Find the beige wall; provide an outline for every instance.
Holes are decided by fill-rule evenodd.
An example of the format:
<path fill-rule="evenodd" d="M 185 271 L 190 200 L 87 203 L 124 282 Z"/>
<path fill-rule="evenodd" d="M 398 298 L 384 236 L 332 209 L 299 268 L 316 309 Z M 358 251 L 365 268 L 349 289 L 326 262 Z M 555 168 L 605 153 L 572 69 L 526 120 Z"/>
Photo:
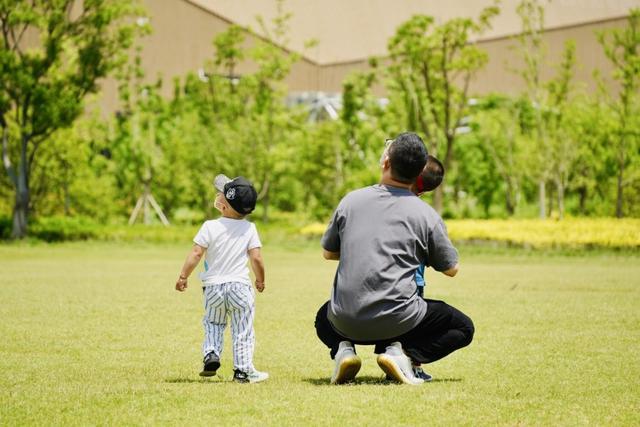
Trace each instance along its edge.
<path fill-rule="evenodd" d="M 150 81 L 162 75 L 164 82 L 164 95 L 172 94 L 174 76 L 183 77 L 189 72 L 196 72 L 215 54 L 212 42 L 215 35 L 224 30 L 230 25 L 228 21 L 192 3 L 182 0 L 161 1 L 157 0 L 144 0 L 154 32 L 140 41 L 142 48 L 142 65 Z M 576 40 L 578 61 L 577 80 L 590 89 L 595 87 L 592 75 L 593 68 L 600 68 L 606 76 L 610 73 L 610 67 L 594 34 L 595 30 L 624 25 L 624 18 L 552 30 L 545 33 L 549 54 L 543 78 L 553 75 L 554 63 L 559 57 L 565 40 L 569 38 Z M 513 93 L 521 91 L 523 87 L 521 79 L 507 70 L 507 65 L 513 67 L 519 64 L 513 58 L 518 56 L 509 47 L 514 41 L 504 37 L 480 42 L 481 46 L 489 53 L 490 61 L 472 84 L 472 93 L 481 94 L 495 91 Z M 293 68 L 287 82 L 290 91 L 313 91 L 340 92 L 344 78 L 352 71 L 368 69 L 367 60 L 319 65 L 304 57 Z M 98 104 L 105 114 L 109 114 L 118 108 L 116 85 L 113 80 L 107 80 L 102 85 L 101 99 Z M 246 62 L 239 67 L 238 73 L 248 72 L 255 68 Z M 249 46 L 255 42 L 256 37 L 249 34 L 245 45 Z M 378 87 L 376 92 L 382 95 L 382 89 Z"/>
<path fill-rule="evenodd" d="M 398 26 L 417 14 L 433 16 L 438 24 L 453 18 L 469 18 L 476 19 L 484 8 L 493 4 L 495 0 L 451 0 L 445 1 L 423 0 L 285 0 L 282 5 L 283 11 L 292 13 L 288 23 L 290 37 L 286 46 L 297 52 L 304 52 L 312 62 L 323 65 L 366 59 L 371 56 L 382 56 L 386 54 L 387 40 L 395 33 Z M 630 8 L 640 6 L 638 0 L 542 0 L 545 10 L 545 24 L 547 28 L 563 28 L 570 25 L 626 16 Z M 244 26 L 252 27 L 257 31 L 255 16 L 260 14 L 268 23 L 278 15 L 277 4 L 275 0 L 183 0 L 200 5 L 213 13 Z M 500 0 L 500 14 L 491 20 L 491 28 L 481 35 L 481 39 L 501 37 L 519 33 L 522 23 L 516 11 L 520 0 Z M 313 49 L 304 49 L 304 42 L 311 39 L 317 40 L 318 44 Z"/>
<path fill-rule="evenodd" d="M 144 0 L 153 32 L 140 40 L 142 65 L 148 80 L 154 80 L 161 75 L 164 82 L 164 92 L 167 96 L 171 92 L 173 76 L 183 76 L 190 72 L 194 72 L 204 65 L 205 61 L 213 55 L 212 41 L 215 34 L 225 30 L 230 24 L 191 4 L 181 0 L 170 0 L 171 7 L 166 7 L 167 2 L 160 2 L 156 0 Z M 110 79 L 103 83 L 102 95 L 103 99 L 102 104 L 106 110 L 111 111 L 116 110 L 118 104 L 116 83 Z"/>
<path fill-rule="evenodd" d="M 596 38 L 595 32 L 599 30 L 625 26 L 626 19 L 616 19 L 609 21 L 582 25 L 547 31 L 544 35 L 544 39 L 547 46 L 547 56 L 542 73 L 543 82 L 555 75 L 557 63 L 561 56 L 566 40 L 573 39 L 576 43 L 576 83 L 582 88 L 589 91 L 595 90 L 596 85 L 592 75 L 594 69 L 599 69 L 605 77 L 611 74 L 611 66 Z M 510 48 L 516 41 L 506 37 L 483 41 L 478 44 L 489 54 L 489 61 L 485 68 L 476 76 L 470 87 L 470 92 L 474 94 L 484 94 L 492 92 L 519 93 L 524 89 L 522 78 L 510 70 L 522 67 L 522 62 L 518 58 L 518 52 Z M 321 67 L 319 82 L 319 90 L 340 92 L 343 79 L 353 70 L 363 70 L 368 68 L 366 60 L 351 63 L 330 65 Z M 382 94 L 381 88 L 377 87 L 376 93 Z M 292 74 L 291 79 L 298 78 Z"/>
<path fill-rule="evenodd" d="M 595 31 L 616 27 L 625 26 L 626 19 L 617 19 L 609 21 L 589 24 L 553 30 L 545 32 L 544 38 L 547 48 L 547 60 L 543 67 L 542 80 L 546 81 L 555 75 L 564 46 L 566 40 L 573 39 L 576 43 L 576 83 L 584 89 L 591 91 L 595 90 L 596 85 L 592 75 L 594 69 L 599 69 L 606 76 L 610 75 L 611 66 L 596 38 Z M 480 46 L 488 52 L 490 60 L 486 67 L 480 72 L 470 88 L 472 92 L 480 94 L 491 92 L 517 93 L 523 90 L 523 82 L 521 77 L 507 70 L 522 67 L 522 61 L 518 59 L 518 51 L 509 48 L 516 43 L 508 37 L 480 42 Z"/>
<path fill-rule="evenodd" d="M 149 16 L 149 22 L 153 30 L 151 34 L 140 39 L 142 67 L 148 81 L 154 81 L 161 76 L 163 80 L 163 92 L 167 97 L 173 93 L 173 77 L 183 77 L 190 72 L 195 73 L 214 57 L 213 40 L 215 36 L 229 27 L 232 23 L 189 2 L 181 0 L 170 0 L 171 7 L 167 7 L 168 1 L 143 0 Z M 303 59 L 294 65 L 291 75 L 287 82 L 291 91 L 319 90 L 319 67 L 305 59 Z M 102 91 L 98 105 L 107 115 L 118 109 L 117 83 L 112 79 L 107 79 L 101 84 Z M 253 64 L 246 62 L 238 66 L 238 74 L 250 72 L 256 68 Z M 257 39 L 254 35 L 246 34 L 245 46 L 250 48 Z"/>

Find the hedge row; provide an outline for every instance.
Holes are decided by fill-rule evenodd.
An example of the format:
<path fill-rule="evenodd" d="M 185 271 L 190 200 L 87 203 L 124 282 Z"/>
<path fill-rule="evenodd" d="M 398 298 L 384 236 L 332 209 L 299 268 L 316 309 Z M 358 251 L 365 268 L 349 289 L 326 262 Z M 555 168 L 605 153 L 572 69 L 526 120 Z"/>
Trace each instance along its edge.
<path fill-rule="evenodd" d="M 456 242 L 495 242 L 511 246 L 538 248 L 577 248 L 640 249 L 640 219 L 586 218 L 570 218 L 561 221 L 553 220 L 446 220 L 451 239 Z M 51 217 L 37 219 L 30 224 L 29 231 L 30 238 L 51 242 L 86 240 L 138 241 L 159 242 L 179 242 L 190 241 L 197 231 L 198 226 L 175 226 L 165 227 L 161 225 L 147 226 L 109 225 L 99 224 L 88 218 L 78 217 Z M 258 225 L 261 235 L 270 236 L 276 242 L 291 240 L 297 237 L 309 239 L 319 239 L 326 228 L 326 224 L 314 223 L 301 228 L 294 226 L 296 219 L 284 218 L 282 220 Z M 6 240 L 10 238 L 12 223 L 10 218 L 0 216 L 0 239 Z"/>

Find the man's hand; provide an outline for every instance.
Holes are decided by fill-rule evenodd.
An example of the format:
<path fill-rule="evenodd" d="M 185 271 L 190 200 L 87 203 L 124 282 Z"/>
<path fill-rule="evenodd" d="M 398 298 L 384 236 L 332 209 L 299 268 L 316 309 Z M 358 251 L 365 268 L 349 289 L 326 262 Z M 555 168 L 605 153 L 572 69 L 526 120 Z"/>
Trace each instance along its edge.
<path fill-rule="evenodd" d="M 255 282 L 255 287 L 258 292 L 263 292 L 265 288 L 265 283 L 257 280 Z"/>
<path fill-rule="evenodd" d="M 442 272 L 444 274 L 450 277 L 453 277 L 458 273 L 459 269 L 459 264 L 457 263 L 456 265 L 449 269 Z"/>
<path fill-rule="evenodd" d="M 339 260 L 340 258 L 340 252 L 335 252 L 327 251 L 325 248 L 323 251 L 323 257 L 327 260 Z"/>
<path fill-rule="evenodd" d="M 180 292 L 184 292 L 188 286 L 187 279 L 186 277 L 182 276 L 180 276 L 176 282 L 175 287 L 176 290 Z"/>

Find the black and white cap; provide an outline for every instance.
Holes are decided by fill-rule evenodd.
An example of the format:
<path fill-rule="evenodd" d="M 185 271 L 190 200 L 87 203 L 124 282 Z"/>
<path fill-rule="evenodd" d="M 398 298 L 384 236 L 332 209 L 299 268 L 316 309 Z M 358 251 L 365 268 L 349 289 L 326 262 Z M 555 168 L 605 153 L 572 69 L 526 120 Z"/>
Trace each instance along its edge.
<path fill-rule="evenodd" d="M 231 179 L 225 175 L 222 174 L 215 176 L 214 183 L 215 188 L 222 193 L 231 207 L 239 213 L 243 215 L 251 213 L 255 208 L 257 200 L 257 193 L 251 182 L 245 178 L 241 176 Z"/>

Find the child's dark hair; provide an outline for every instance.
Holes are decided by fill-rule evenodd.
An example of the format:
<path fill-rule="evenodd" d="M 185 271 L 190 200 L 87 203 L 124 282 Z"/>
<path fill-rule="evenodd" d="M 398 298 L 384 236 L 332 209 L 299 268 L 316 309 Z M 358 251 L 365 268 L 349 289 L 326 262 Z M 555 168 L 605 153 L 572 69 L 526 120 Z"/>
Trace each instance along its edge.
<path fill-rule="evenodd" d="M 419 194 L 433 190 L 441 184 L 443 180 L 445 172 L 443 164 L 435 157 L 431 155 L 428 155 L 427 162 L 417 179 L 416 183 L 417 191 Z"/>

